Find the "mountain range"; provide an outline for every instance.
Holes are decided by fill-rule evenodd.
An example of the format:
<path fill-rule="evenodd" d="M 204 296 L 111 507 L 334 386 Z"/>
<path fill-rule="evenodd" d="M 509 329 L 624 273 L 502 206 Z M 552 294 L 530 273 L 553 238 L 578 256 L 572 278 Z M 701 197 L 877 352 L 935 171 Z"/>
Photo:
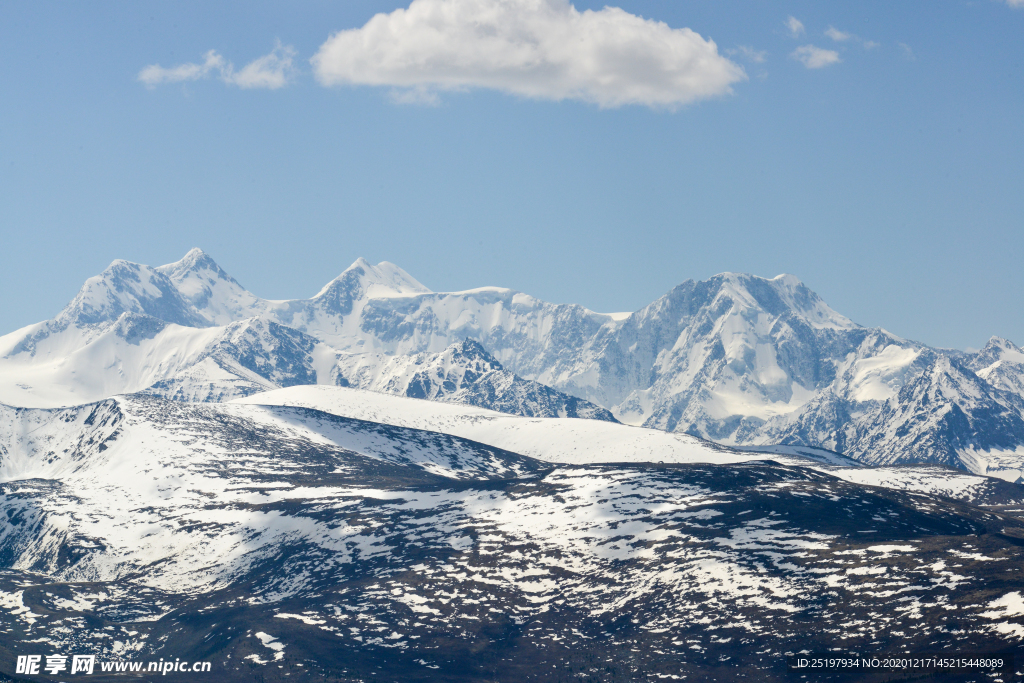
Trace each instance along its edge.
<path fill-rule="evenodd" d="M 789 658 L 812 653 L 1006 653 L 1024 643 L 1024 485 L 1020 482 L 1024 352 L 997 338 L 976 354 L 935 349 L 855 324 L 831 310 L 796 278 L 726 274 L 682 285 L 633 314 L 602 314 L 497 288 L 434 294 L 393 264 L 358 261 L 309 300 L 270 301 L 251 294 L 197 249 L 180 262 L 156 268 L 120 261 L 89 281 L 58 316 L 0 338 L 0 679 L 21 682 L 55 679 L 28 671 L 28 657 L 57 667 L 71 654 L 95 655 L 99 683 L 146 677 L 121 666 L 200 662 L 211 672 L 161 671 L 160 680 L 276 681 L 516 681 L 795 680 Z M 908 673 L 884 668 L 830 672 L 829 680 L 882 682 Z M 1022 667 L 960 671 L 957 680 L 1020 680 Z"/>
<path fill-rule="evenodd" d="M 551 304 L 509 289 L 490 287 L 447 293 L 432 292 L 394 264 L 357 261 L 309 300 L 264 300 L 247 291 L 203 252 L 195 248 L 178 262 L 155 268 L 119 260 L 84 284 L 77 296 L 54 318 L 0 337 L 0 403 L 30 407 L 72 406 L 134 392 L 187 401 L 221 402 L 281 387 L 315 384 L 358 388 L 437 401 L 462 403 L 525 416 L 593 418 L 688 434 L 735 447 L 778 444 L 824 448 L 869 464 L 936 463 L 1015 481 L 1024 476 L 1024 351 L 1006 339 L 994 338 L 978 353 L 939 349 L 857 324 L 836 312 L 793 275 L 768 278 L 728 273 L 679 285 L 649 305 L 631 314 L 601 314 L 573 304 Z"/>

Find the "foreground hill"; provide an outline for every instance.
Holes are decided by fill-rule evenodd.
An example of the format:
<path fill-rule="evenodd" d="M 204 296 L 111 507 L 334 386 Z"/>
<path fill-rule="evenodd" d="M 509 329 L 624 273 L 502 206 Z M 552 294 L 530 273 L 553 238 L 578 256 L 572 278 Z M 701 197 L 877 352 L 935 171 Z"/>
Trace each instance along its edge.
<path fill-rule="evenodd" d="M 62 410 L 0 408 L 0 587 L 0 673 L 10 674 L 16 655 L 91 652 L 102 661 L 208 660 L 218 681 L 387 680 L 459 681 L 729 679 L 788 680 L 787 651 L 1004 651 L 1024 641 L 1019 573 L 1024 566 L 1024 523 L 1015 515 L 1024 499 L 1020 485 L 945 471 L 955 499 L 927 490 L 937 481 L 916 471 L 888 488 L 847 481 L 829 472 L 872 472 L 827 454 L 737 452 L 690 437 L 593 420 L 524 418 L 484 410 L 343 389 L 297 387 L 231 404 L 188 404 L 147 396 L 125 396 Z M 546 448 L 544 460 L 458 436 L 392 424 L 404 420 L 468 431 L 474 423 L 484 437 Z M 362 395 L 379 421 L 367 421 L 283 402 L 303 400 L 339 411 Z M 675 449 L 657 449 L 674 463 L 598 462 L 634 458 L 654 441 L 675 440 Z M 592 458 L 573 452 L 560 439 L 596 451 Z M 858 675 L 848 680 L 885 680 L 890 674 Z M 166 680 L 193 680 L 195 674 L 170 674 Z"/>

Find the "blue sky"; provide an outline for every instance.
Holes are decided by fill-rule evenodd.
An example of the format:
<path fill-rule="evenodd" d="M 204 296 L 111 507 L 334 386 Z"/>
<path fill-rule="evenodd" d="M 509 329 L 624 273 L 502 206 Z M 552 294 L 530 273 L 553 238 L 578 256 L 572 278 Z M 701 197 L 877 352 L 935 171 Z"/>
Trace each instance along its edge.
<path fill-rule="evenodd" d="M 993 334 L 1024 344 L 1024 189 L 1024 2 L 856 3 L 624 0 L 613 13 L 600 3 L 576 2 L 576 24 L 554 0 L 421 0 L 421 9 L 449 12 L 433 44 L 407 1 L 291 2 L 2 3 L 0 10 L 0 232 L 0 329 L 4 332 L 53 316 L 87 279 L 117 257 L 155 265 L 175 260 L 200 245 L 247 288 L 266 298 L 309 297 L 358 257 L 395 262 L 436 292 L 496 284 L 606 312 L 638 309 L 684 280 L 727 271 L 797 275 L 836 309 L 858 322 L 941 347 L 979 347 Z M 542 68 L 527 68 L 501 45 L 470 43 L 459 21 L 492 5 L 502 11 L 496 33 L 515 30 L 538 42 Z M 626 50 L 608 42 L 630 30 L 637 34 Z"/>

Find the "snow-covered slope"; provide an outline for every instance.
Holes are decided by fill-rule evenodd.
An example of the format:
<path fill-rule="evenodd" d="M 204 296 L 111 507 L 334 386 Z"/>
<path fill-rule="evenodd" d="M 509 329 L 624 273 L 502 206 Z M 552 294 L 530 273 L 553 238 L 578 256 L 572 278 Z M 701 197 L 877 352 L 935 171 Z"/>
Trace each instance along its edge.
<path fill-rule="evenodd" d="M 87 328 L 71 326 L 35 341 L 35 354 L 13 353 L 0 360 L 0 370 L 6 381 L 0 383 L 0 402 L 31 407 L 70 405 L 99 400 L 117 394 L 143 391 L 181 400 L 223 400 L 292 384 L 345 383 L 337 367 L 337 353 L 316 339 L 292 329 L 260 319 L 251 319 L 219 327 L 189 327 L 167 323 L 151 316 L 126 312 L 110 323 Z"/>
<path fill-rule="evenodd" d="M 62 410 L 0 408 L 0 482 L 23 482 L 6 493 L 45 482 L 57 483 L 60 494 L 38 505 L 18 505 L 11 513 L 31 518 L 27 527 L 7 525 L 0 530 L 0 556 L 16 557 L 13 567 L 45 572 L 64 581 L 113 581 L 159 562 L 161 571 L 149 574 L 145 582 L 164 591 L 210 590 L 247 571 L 253 554 L 272 553 L 295 524 L 248 507 L 311 494 L 303 485 L 334 486 L 320 491 L 343 497 L 347 486 L 372 487 L 375 482 L 390 485 L 412 479 L 419 485 L 538 476 L 545 468 L 527 458 L 459 438 L 342 418 L 304 409 L 220 404 L 187 404 L 136 395 Z M 322 527 L 323 543 L 341 548 L 329 526 Z M 189 520 L 199 533 L 180 533 L 180 520 Z M 70 553 L 78 558 L 70 567 L 61 558 Z"/>
<path fill-rule="evenodd" d="M 167 277 L 177 290 L 191 305 L 197 314 L 210 325 L 224 325 L 258 315 L 270 309 L 274 305 L 250 293 L 228 274 L 208 255 L 196 247 L 190 251 L 179 261 L 154 269 Z"/>
<path fill-rule="evenodd" d="M 704 463 L 722 464 L 761 461 L 769 457 L 762 453 L 736 451 L 692 436 L 596 420 L 578 420 L 566 418 L 534 418 L 506 414 L 487 409 L 461 405 L 447 405 L 420 399 L 389 395 L 350 388 L 311 386 L 297 386 L 234 399 L 233 404 L 304 407 L 339 416 L 454 435 L 548 462 L 566 464 L 586 464 L 623 462 Z M 797 456 L 789 458 L 791 462 L 811 462 Z"/>
<path fill-rule="evenodd" d="M 987 476 L 966 473 L 952 467 L 930 466 L 869 467 L 831 451 L 798 446 L 772 445 L 729 448 L 689 435 L 598 421 L 521 417 L 463 405 L 445 405 L 434 402 L 349 388 L 322 386 L 296 386 L 238 398 L 231 403 L 308 408 L 338 416 L 453 435 L 551 463 L 581 465 L 609 463 L 730 464 L 770 461 L 819 471 L 849 482 L 948 497 L 975 503 L 1007 504 L 1024 502 L 1024 487 L 1004 484 L 997 472 Z"/>

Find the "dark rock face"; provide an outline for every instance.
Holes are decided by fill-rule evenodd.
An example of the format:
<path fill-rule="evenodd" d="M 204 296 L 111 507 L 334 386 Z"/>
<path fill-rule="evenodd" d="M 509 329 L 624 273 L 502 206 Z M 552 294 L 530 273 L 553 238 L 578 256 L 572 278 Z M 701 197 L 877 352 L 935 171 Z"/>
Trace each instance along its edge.
<path fill-rule="evenodd" d="M 124 313 L 118 320 L 116 334 L 130 344 L 137 345 L 142 341 L 152 339 L 167 327 L 167 323 L 157 318 L 145 315 L 130 313 Z"/>
<path fill-rule="evenodd" d="M 415 373 L 404 389 L 404 395 L 414 398 L 471 405 L 507 413 L 532 417 L 564 417 L 594 419 L 617 422 L 609 411 L 585 400 L 559 392 L 539 383 L 524 379 L 508 371 L 476 341 L 467 340 L 450 346 L 444 351 L 434 356 L 426 354 L 416 358 L 416 365 L 424 367 Z M 394 392 L 402 392 L 403 384 L 397 381 L 388 383 Z"/>

